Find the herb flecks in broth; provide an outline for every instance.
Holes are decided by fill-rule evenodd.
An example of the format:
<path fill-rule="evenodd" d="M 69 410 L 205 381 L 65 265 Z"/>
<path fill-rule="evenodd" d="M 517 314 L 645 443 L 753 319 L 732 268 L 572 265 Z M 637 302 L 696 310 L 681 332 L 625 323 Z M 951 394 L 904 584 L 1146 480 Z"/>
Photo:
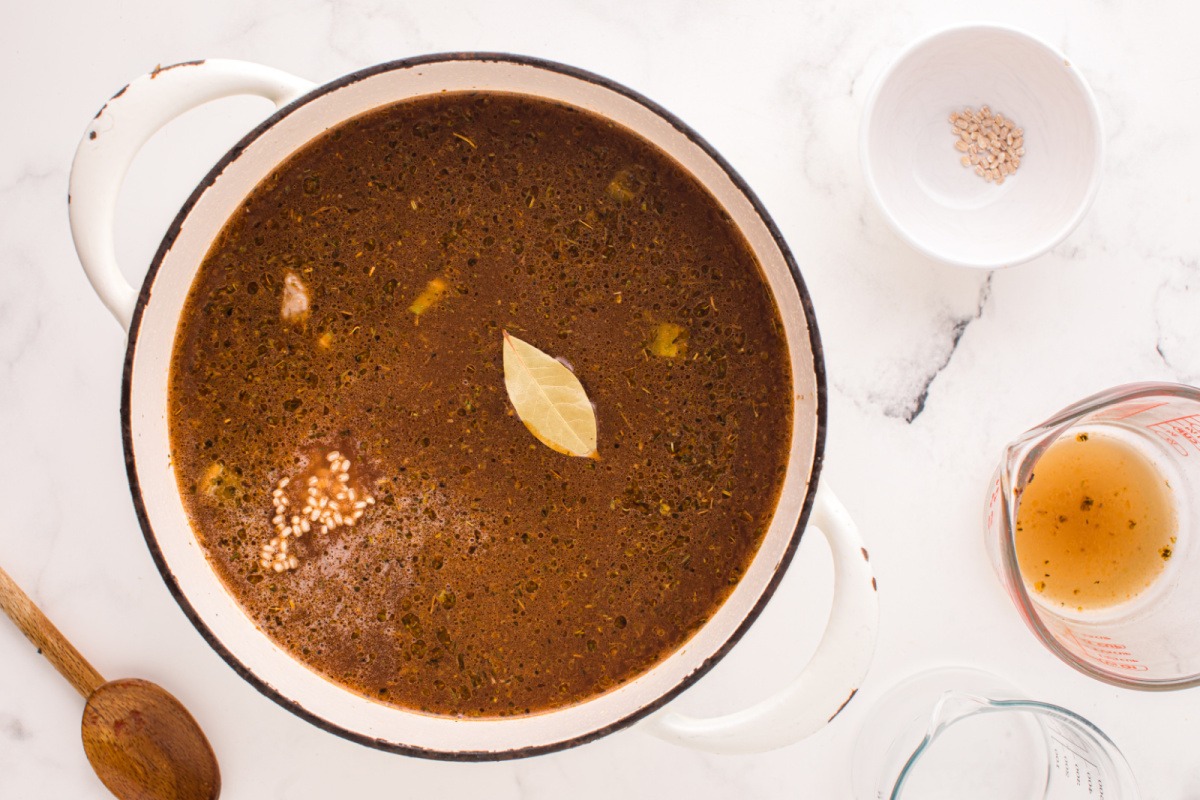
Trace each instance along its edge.
<path fill-rule="evenodd" d="M 218 575 L 263 632 L 300 662 L 365 697 L 430 714 L 491 717 L 533 713 L 587 700 L 637 677 L 680 646 L 715 613 L 745 571 L 771 521 L 789 453 L 792 409 L 789 359 L 779 314 L 749 246 L 717 202 L 681 167 L 639 137 L 587 112 L 521 97 L 486 93 L 441 95 L 388 107 L 342 124 L 305 146 L 267 177 L 232 216 L 197 273 L 177 334 L 170 376 L 170 433 L 174 466 L 189 518 Z M 508 401 L 503 364 L 505 328 L 549 355 L 567 357 L 593 406 L 602 459 L 567 458 L 532 438 Z M 375 501 L 353 525 L 302 531 L 310 479 L 332 451 L 353 462 L 346 470 L 359 502 Z M 296 569 L 263 567 L 262 546 L 277 536 L 275 518 L 304 534 L 286 538 Z M 289 272 L 303 283 L 309 305 L 302 325 L 281 319 Z M 286 513 L 277 513 L 273 493 L 285 477 Z"/>
<path fill-rule="evenodd" d="M 555 358 L 503 330 L 503 362 L 505 387 L 515 412 L 533 436 L 548 447 L 566 455 L 591 458 L 597 456 L 597 434 L 595 412 L 585 390 L 572 370 Z"/>

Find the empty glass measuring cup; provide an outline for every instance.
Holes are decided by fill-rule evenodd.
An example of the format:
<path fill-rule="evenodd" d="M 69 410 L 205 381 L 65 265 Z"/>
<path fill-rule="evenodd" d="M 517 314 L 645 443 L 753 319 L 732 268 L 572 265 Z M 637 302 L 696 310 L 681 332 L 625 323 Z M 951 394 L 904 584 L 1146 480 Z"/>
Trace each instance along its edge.
<path fill-rule="evenodd" d="M 1127 688 L 1171 690 L 1200 684 L 1200 626 L 1193 624 L 1200 601 L 1200 549 L 1194 541 L 1200 516 L 1200 389 L 1176 384 L 1142 383 L 1117 387 L 1070 406 L 1010 444 L 994 477 L 987 504 L 986 538 L 989 554 L 1003 584 L 1030 629 L 1046 647 L 1070 665 L 1090 676 Z M 1156 473 L 1172 529 L 1159 552 L 1165 560 L 1155 578 L 1129 599 L 1101 608 L 1074 607 L 1050 601 L 1039 593 L 1038 575 L 1022 575 L 1017 546 L 1017 522 L 1021 503 L 1049 447 L 1062 440 L 1086 441 L 1090 435 L 1120 444 Z M 1123 535 L 1124 531 L 1113 529 L 1109 536 Z M 1128 531 L 1133 532 L 1136 520 L 1130 519 Z"/>
<path fill-rule="evenodd" d="M 989 673 L 963 668 L 946 668 L 918 674 L 895 686 L 870 709 L 855 742 L 851 763 L 854 800 L 1086 800 L 1129 800 L 1138 798 L 1137 786 L 1125 759 L 1110 739 L 1089 721 L 1062 707 L 1026 699 L 1010 685 Z"/>

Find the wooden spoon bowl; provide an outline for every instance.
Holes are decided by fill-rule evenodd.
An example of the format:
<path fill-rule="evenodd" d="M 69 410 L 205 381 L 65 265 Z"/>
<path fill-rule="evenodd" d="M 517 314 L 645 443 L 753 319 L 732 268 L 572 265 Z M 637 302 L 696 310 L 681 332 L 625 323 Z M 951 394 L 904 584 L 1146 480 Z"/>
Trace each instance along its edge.
<path fill-rule="evenodd" d="M 214 752 L 194 718 L 175 697 L 154 683 L 133 678 L 107 682 L 58 630 L 16 583 L 0 568 L 0 606 L 22 632 L 87 701 L 82 720 L 82 740 L 87 757 L 103 784 L 120 800 L 216 800 L 220 792 L 220 774 Z"/>
<path fill-rule="evenodd" d="M 138 679 L 122 679 L 103 684 L 90 695 L 85 706 L 82 723 L 82 736 L 85 752 L 98 776 L 115 796 L 132 800 L 156 800 L 161 797 L 182 800 L 214 800 L 220 793 L 220 778 L 212 748 L 192 716 L 176 698 L 156 684 Z"/>

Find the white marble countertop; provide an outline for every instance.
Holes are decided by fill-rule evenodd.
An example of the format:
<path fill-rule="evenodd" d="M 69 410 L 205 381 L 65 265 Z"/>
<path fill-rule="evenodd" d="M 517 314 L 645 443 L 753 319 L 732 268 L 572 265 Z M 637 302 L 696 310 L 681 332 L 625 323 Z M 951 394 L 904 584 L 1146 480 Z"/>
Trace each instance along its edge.
<path fill-rule="evenodd" d="M 1186 2 L 906 2 L 745 2 L 721 1 L 392 4 L 383 0 L 6 3 L 0 54 L 5 112 L 0 136 L 0 503 L 9 511 L 0 530 L 0 561 L 106 676 L 144 676 L 166 686 L 194 711 L 219 753 L 227 798 L 370 796 L 533 798 L 690 797 L 847 798 L 849 741 L 874 696 L 911 671 L 942 664 L 986 666 L 1038 697 L 1079 711 L 1107 731 L 1125 751 L 1147 798 L 1200 798 L 1200 691 L 1146 695 L 1087 680 L 1056 660 L 1029 635 L 993 575 L 980 541 L 984 488 L 1004 442 L 1069 402 L 1110 385 L 1147 378 L 1200 383 L 1200 237 L 1196 233 L 1200 140 L 1200 51 L 1193 36 L 1200 10 Z M 762 756 L 699 755 L 630 730 L 567 752 L 523 761 L 483 765 L 428 762 L 374 751 L 321 732 L 275 705 L 235 675 L 194 630 L 169 595 L 138 531 L 122 461 L 118 409 L 124 335 L 92 293 L 76 261 L 65 216 L 67 172 L 83 126 L 111 93 L 155 64 L 218 56 L 264 62 L 322 83 L 363 65 L 446 49 L 512 51 L 566 62 L 622 81 L 669 108 L 707 137 L 757 190 L 794 249 L 815 301 L 831 381 L 826 476 L 858 522 L 873 552 L 883 604 L 878 658 L 861 694 L 833 724 L 802 743 Z M 879 70 L 906 42 L 938 26 L 976 19 L 1024 26 L 1064 50 L 1093 84 L 1106 124 L 1108 159 L 1098 201 L 1067 242 L 1032 263 L 990 274 L 943 266 L 911 251 L 889 229 L 867 195 L 857 157 L 857 127 L 865 96 Z M 7 622 L 0 624 L 0 796 L 7 798 L 105 797 L 83 756 L 78 729 L 82 701 Z M 184 197 L 224 150 L 269 110 L 262 100 L 236 99 L 194 112 L 172 124 L 143 151 L 121 196 L 118 253 L 136 281 Z M 731 709 L 787 679 L 815 646 L 829 602 L 828 550 L 818 537 L 807 537 L 781 591 L 733 655 L 677 702 L 689 709 Z"/>

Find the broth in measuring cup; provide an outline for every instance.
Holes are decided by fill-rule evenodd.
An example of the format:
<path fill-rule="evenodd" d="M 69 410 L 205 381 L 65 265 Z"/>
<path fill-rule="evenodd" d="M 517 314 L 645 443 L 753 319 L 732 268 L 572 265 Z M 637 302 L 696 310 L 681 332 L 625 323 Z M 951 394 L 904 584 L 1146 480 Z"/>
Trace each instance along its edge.
<path fill-rule="evenodd" d="M 1151 586 L 1163 572 L 1175 548 L 1178 524 L 1168 479 L 1138 447 L 1099 428 L 1065 436 L 1052 443 L 1039 460 L 1019 499 L 1016 523 L 1016 550 L 1022 576 L 1032 595 L 1051 605 L 1080 612 L 1104 609 L 1130 601 Z"/>

